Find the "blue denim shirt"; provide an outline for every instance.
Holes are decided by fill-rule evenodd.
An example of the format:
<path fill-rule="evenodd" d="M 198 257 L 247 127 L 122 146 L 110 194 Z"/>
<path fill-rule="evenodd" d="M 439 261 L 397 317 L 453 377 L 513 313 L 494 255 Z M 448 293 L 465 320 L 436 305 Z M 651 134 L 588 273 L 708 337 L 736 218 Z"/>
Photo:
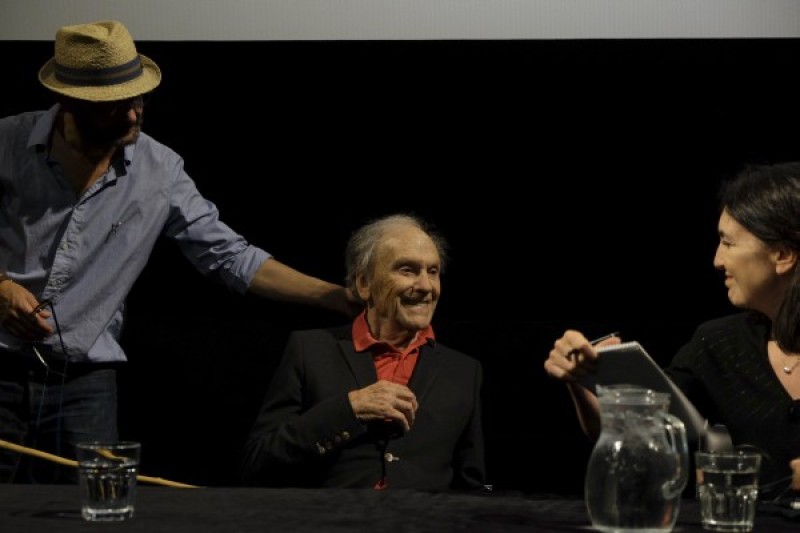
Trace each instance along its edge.
<path fill-rule="evenodd" d="M 52 298 L 66 349 L 73 360 L 123 361 L 127 358 L 119 344 L 126 296 L 147 262 L 157 238 L 163 235 L 175 240 L 184 256 L 200 271 L 239 293 L 245 292 L 259 267 L 271 255 L 252 245 L 220 220 L 215 205 L 201 196 L 192 180 L 184 170 L 182 157 L 142 132 L 135 144 L 125 147 L 123 156 L 80 197 L 76 197 L 59 165 L 49 154 L 49 138 L 58 109 L 57 105 L 46 111 L 30 112 L 0 119 L 0 269 L 40 299 Z M 0 348 L 19 350 L 23 343 L 0 326 Z M 44 343 L 61 352 L 56 334 Z"/>

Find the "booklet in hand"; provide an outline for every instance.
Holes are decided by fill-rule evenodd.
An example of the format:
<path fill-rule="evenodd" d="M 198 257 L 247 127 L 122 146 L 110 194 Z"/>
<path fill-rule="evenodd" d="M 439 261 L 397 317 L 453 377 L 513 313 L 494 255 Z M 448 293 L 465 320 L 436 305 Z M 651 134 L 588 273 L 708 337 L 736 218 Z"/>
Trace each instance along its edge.
<path fill-rule="evenodd" d="M 597 347 L 599 355 L 597 367 L 595 373 L 585 375 L 580 381 L 581 384 L 596 393 L 596 385 L 629 384 L 653 390 L 657 392 L 665 392 L 671 395 L 669 411 L 685 423 L 688 440 L 696 443 L 704 433 L 705 419 L 677 386 L 664 372 L 636 340 L 619 344 Z"/>

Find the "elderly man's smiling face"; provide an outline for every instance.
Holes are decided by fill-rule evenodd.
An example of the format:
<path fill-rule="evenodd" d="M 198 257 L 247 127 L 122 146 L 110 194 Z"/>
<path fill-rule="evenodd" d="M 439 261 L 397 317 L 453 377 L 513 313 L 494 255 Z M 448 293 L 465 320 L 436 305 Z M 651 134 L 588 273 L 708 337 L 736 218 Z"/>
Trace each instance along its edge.
<path fill-rule="evenodd" d="M 435 244 L 427 234 L 412 225 L 398 225 L 387 230 L 375 251 L 371 271 L 358 276 L 357 285 L 359 294 L 367 303 L 367 319 L 372 334 L 376 339 L 387 342 L 397 347 L 405 347 L 417 333 L 430 325 L 440 294 L 440 257 Z"/>

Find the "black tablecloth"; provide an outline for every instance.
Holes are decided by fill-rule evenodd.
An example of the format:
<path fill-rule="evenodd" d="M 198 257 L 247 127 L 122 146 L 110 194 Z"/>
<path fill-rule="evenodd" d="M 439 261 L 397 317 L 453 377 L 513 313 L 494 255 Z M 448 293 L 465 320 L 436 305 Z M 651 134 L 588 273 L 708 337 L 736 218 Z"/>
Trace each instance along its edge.
<path fill-rule="evenodd" d="M 398 490 L 383 491 L 338 489 L 328 490 L 237 488 L 214 488 L 184 489 L 139 485 L 135 517 L 125 522 L 91 523 L 83 521 L 79 513 L 78 488 L 72 485 L 0 485 L 0 533 L 81 532 L 104 532 L 183 533 L 223 532 L 227 533 L 312 531 L 316 533 L 376 531 L 407 532 L 536 532 L 591 531 L 591 526 L 582 500 L 532 496 L 513 493 L 464 494 Z M 800 531 L 800 522 L 768 514 L 758 514 L 755 532 Z M 700 531 L 697 501 L 685 499 L 682 503 L 676 531 Z"/>

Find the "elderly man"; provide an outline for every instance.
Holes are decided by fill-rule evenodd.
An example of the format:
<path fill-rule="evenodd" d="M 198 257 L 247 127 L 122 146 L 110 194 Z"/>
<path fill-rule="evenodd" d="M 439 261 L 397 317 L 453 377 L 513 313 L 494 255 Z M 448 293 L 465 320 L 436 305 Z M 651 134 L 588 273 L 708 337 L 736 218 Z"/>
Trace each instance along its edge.
<path fill-rule="evenodd" d="M 484 488 L 485 476 L 480 394 L 483 373 L 479 361 L 436 342 L 431 322 L 441 291 L 441 275 L 445 260 L 445 241 L 421 220 L 409 215 L 392 215 L 374 221 L 358 229 L 349 240 L 346 253 L 348 286 L 364 301 L 365 309 L 351 324 L 340 328 L 293 332 L 281 363 L 274 375 L 244 450 L 241 475 L 245 483 L 275 486 L 382 488 L 411 488 L 431 490 Z"/>

